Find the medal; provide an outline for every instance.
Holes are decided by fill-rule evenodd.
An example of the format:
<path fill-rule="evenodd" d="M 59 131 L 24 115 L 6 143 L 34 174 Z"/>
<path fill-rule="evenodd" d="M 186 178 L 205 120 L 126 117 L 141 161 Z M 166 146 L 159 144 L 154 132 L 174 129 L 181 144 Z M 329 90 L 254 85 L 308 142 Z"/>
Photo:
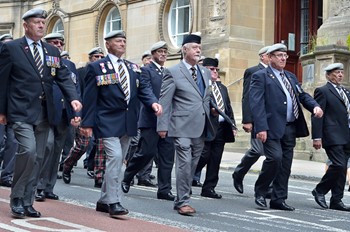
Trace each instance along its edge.
<path fill-rule="evenodd" d="M 100 65 L 101 69 L 102 72 L 104 73 L 108 72 L 107 71 L 105 67 L 105 64 L 103 63 L 98 64 Z"/>
<path fill-rule="evenodd" d="M 51 75 L 54 76 L 56 75 L 56 70 L 53 66 L 51 69 Z"/>
<path fill-rule="evenodd" d="M 113 70 L 113 67 L 110 61 L 109 62 L 108 60 L 107 65 L 110 70 Z"/>

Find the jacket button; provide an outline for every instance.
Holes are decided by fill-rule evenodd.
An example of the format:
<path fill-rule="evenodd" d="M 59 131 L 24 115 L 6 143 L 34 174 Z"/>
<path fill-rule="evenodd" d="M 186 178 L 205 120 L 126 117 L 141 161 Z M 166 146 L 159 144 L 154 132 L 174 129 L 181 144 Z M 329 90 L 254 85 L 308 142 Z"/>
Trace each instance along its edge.
<path fill-rule="evenodd" d="M 282 103 L 285 105 L 288 103 L 286 102 Z"/>

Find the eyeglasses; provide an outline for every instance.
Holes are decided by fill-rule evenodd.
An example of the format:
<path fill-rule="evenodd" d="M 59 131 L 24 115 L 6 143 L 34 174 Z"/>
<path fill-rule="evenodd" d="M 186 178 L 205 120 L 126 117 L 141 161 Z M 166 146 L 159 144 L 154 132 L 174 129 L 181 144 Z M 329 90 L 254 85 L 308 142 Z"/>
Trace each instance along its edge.
<path fill-rule="evenodd" d="M 209 70 L 219 72 L 221 70 L 219 68 L 211 67 L 210 66 Z"/>
<path fill-rule="evenodd" d="M 61 44 L 59 45 L 63 46 L 66 44 L 62 41 L 58 40 L 52 40 L 48 42 L 51 43 L 52 43 L 56 45 Z"/>
<path fill-rule="evenodd" d="M 280 54 L 271 54 L 274 56 L 280 59 L 283 58 L 287 59 L 289 56 L 288 55 L 283 53 L 278 53 Z"/>
<path fill-rule="evenodd" d="M 159 54 L 166 54 L 167 56 L 168 52 L 167 50 L 158 49 L 156 52 Z"/>
<path fill-rule="evenodd" d="M 104 56 L 102 55 L 93 55 L 94 58 L 104 58 Z"/>

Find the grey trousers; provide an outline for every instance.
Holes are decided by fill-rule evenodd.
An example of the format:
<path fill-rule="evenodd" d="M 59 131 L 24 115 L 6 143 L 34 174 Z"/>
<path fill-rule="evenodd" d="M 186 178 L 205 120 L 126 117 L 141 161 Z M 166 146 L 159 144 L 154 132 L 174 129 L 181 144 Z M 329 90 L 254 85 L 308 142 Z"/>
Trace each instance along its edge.
<path fill-rule="evenodd" d="M 125 136 L 120 138 L 116 137 L 107 138 L 103 138 L 103 142 L 104 150 L 106 154 L 106 169 L 102 185 L 101 192 L 101 198 L 97 201 L 106 204 L 113 204 L 121 201 L 122 193 L 121 189 L 122 171 L 122 166 L 132 137 Z"/>
<path fill-rule="evenodd" d="M 177 195 L 175 199 L 174 206 L 178 208 L 189 204 L 190 200 L 190 194 L 191 186 L 194 174 L 202 151 L 204 147 L 204 138 L 174 138 L 175 147 L 176 151 L 175 159 L 176 185 Z"/>

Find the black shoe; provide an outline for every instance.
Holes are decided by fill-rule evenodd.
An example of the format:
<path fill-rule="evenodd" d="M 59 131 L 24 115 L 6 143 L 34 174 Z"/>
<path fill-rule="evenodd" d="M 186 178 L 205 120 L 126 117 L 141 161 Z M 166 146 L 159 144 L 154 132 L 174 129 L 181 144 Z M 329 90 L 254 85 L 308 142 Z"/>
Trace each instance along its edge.
<path fill-rule="evenodd" d="M 237 174 L 236 176 L 234 172 L 232 175 L 233 180 L 233 184 L 235 188 L 239 193 L 243 194 L 243 181 L 242 179 L 237 177 Z"/>
<path fill-rule="evenodd" d="M 109 205 L 107 204 L 102 203 L 98 202 L 97 201 L 96 207 L 96 211 L 100 212 L 109 213 Z"/>
<path fill-rule="evenodd" d="M 267 206 L 265 197 L 261 196 L 256 196 L 255 198 L 255 202 L 258 206 L 266 208 Z"/>
<path fill-rule="evenodd" d="M 94 178 L 94 171 L 89 170 L 88 169 L 87 174 L 90 178 Z"/>
<path fill-rule="evenodd" d="M 11 200 L 10 206 L 11 208 L 11 213 L 13 217 L 18 218 L 24 218 L 25 216 L 25 211 L 23 206 L 23 202 L 21 198 L 14 198 L 12 199 Z"/>
<path fill-rule="evenodd" d="M 160 199 L 166 200 L 173 201 L 175 200 L 175 196 L 170 192 L 165 194 L 163 193 L 157 193 L 157 198 Z"/>
<path fill-rule="evenodd" d="M 211 191 L 206 191 L 202 192 L 204 191 L 201 192 L 201 196 L 215 199 L 221 199 L 222 197 L 222 195 L 216 193 L 215 190 L 209 190 Z"/>
<path fill-rule="evenodd" d="M 129 213 L 129 211 L 125 208 L 118 202 L 119 203 L 110 204 L 109 207 L 109 213 L 111 217 L 117 217 L 115 216 L 125 215 Z"/>
<path fill-rule="evenodd" d="M 13 186 L 12 185 L 12 180 L 6 180 L 4 181 L 0 181 L 0 186 L 9 187 Z"/>
<path fill-rule="evenodd" d="M 294 207 L 290 206 L 283 201 L 280 203 L 275 202 L 271 201 L 270 203 L 270 207 L 271 209 L 275 209 L 289 211 L 294 211 L 295 209 Z"/>
<path fill-rule="evenodd" d="M 122 181 L 121 184 L 122 191 L 125 193 L 128 193 L 130 189 L 130 183 L 129 183 Z"/>
<path fill-rule="evenodd" d="M 45 197 L 49 199 L 55 200 L 59 200 L 59 196 L 55 194 L 52 192 L 45 192 Z"/>
<path fill-rule="evenodd" d="M 337 202 L 339 203 L 332 203 L 331 201 L 330 205 L 330 209 L 344 211 L 350 211 L 350 207 L 343 205 L 345 204 L 341 201 Z"/>
<path fill-rule="evenodd" d="M 197 187 L 202 187 L 203 185 L 203 184 L 199 182 L 201 181 L 194 180 L 192 182 L 192 186 Z"/>
<path fill-rule="evenodd" d="M 62 178 L 64 182 L 64 183 L 69 184 L 71 181 L 71 172 L 70 170 L 66 170 L 64 169 L 62 173 Z"/>
<path fill-rule="evenodd" d="M 46 201 L 45 200 L 45 194 L 43 190 L 37 189 L 35 196 L 35 201 L 40 202 Z"/>
<path fill-rule="evenodd" d="M 316 203 L 322 207 L 323 208 L 327 209 L 328 207 L 328 206 L 325 199 L 325 195 L 317 192 L 316 189 L 316 188 L 312 191 L 312 195 L 314 196 Z"/>
<path fill-rule="evenodd" d="M 158 186 L 151 181 L 152 180 L 146 179 L 144 180 L 138 180 L 138 181 L 137 185 L 149 187 L 156 187 Z"/>
<path fill-rule="evenodd" d="M 350 184 L 348 190 L 350 193 Z"/>
<path fill-rule="evenodd" d="M 102 181 L 101 180 L 97 180 L 95 179 L 94 187 L 97 188 L 102 188 Z"/>
<path fill-rule="evenodd" d="M 151 174 L 150 173 L 149 177 L 151 180 L 155 179 L 155 176 Z"/>
<path fill-rule="evenodd" d="M 41 217 L 41 213 L 33 208 L 33 206 L 24 206 L 25 214 L 25 215 L 29 217 L 33 217 L 37 218 Z"/>

